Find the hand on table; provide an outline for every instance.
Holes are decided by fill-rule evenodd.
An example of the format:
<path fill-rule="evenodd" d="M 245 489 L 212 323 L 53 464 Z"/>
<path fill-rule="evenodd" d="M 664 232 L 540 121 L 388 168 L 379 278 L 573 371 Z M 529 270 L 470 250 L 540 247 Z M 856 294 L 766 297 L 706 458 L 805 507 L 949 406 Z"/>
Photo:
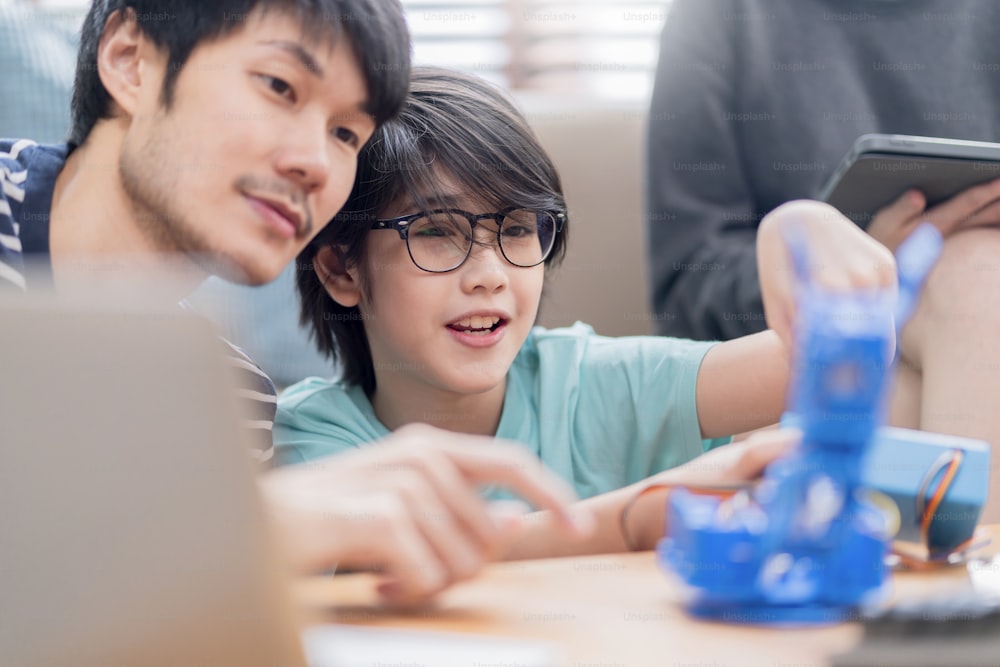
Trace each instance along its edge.
<path fill-rule="evenodd" d="M 759 478 L 769 464 L 787 454 L 801 441 L 801 432 L 794 429 L 758 430 L 745 440 L 716 448 L 678 467 L 661 472 L 638 484 L 633 496 L 646 486 L 664 485 L 659 491 L 646 493 L 635 499 L 629 511 L 627 525 L 621 526 L 631 537 L 632 546 L 638 549 L 653 549 L 664 534 L 666 523 L 666 500 L 671 488 L 687 486 L 698 487 L 727 487 L 739 485 Z"/>
<path fill-rule="evenodd" d="M 389 601 L 399 603 L 416 602 L 440 591 L 455 582 L 475 576 L 485 563 L 492 561 L 521 526 L 521 513 L 501 504 L 489 505 L 478 496 L 478 486 L 489 483 L 502 485 L 557 517 L 556 527 L 568 539 L 584 539 L 593 529 L 592 517 L 580 508 L 569 508 L 575 496 L 566 483 L 544 469 L 540 462 L 519 446 L 487 438 L 451 433 L 423 425 L 412 425 L 400 429 L 377 444 L 364 449 L 266 473 L 261 483 L 265 501 L 277 524 L 278 535 L 298 570 L 315 571 L 338 564 L 348 568 L 385 570 L 387 578 L 378 591 Z"/>

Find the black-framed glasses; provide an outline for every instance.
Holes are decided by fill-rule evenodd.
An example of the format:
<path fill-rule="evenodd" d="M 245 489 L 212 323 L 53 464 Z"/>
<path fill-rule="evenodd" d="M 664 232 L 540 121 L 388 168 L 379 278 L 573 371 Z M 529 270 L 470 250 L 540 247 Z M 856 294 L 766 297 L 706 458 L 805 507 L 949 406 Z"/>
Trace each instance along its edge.
<path fill-rule="evenodd" d="M 513 265 L 526 268 L 540 264 L 551 254 L 557 233 L 562 229 L 566 216 L 564 212 L 524 208 L 510 208 L 494 213 L 475 214 L 457 209 L 439 209 L 420 212 L 390 219 L 375 220 L 371 229 L 395 229 L 406 243 L 411 259 L 417 267 L 427 272 L 442 273 L 458 269 L 471 254 L 474 244 L 484 244 L 475 240 L 475 228 L 484 220 L 491 220 L 497 225 L 496 234 L 497 243 L 505 259 Z"/>

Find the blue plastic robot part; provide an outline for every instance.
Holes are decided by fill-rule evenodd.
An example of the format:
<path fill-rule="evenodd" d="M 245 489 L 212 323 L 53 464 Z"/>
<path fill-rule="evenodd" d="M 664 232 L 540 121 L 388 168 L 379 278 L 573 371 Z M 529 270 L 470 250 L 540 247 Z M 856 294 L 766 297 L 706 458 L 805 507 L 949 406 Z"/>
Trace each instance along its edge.
<path fill-rule="evenodd" d="M 854 606 L 883 592 L 888 525 L 882 513 L 866 501 L 861 488 L 861 458 L 881 420 L 883 396 L 891 363 L 893 328 L 891 294 L 840 295 L 809 288 L 813 292 L 803 299 L 798 334 L 800 345 L 794 367 L 791 408 L 796 426 L 803 431 L 802 445 L 794 454 L 770 466 L 754 493 L 723 500 L 696 496 L 680 491 L 670 495 L 669 520 L 672 535 L 659 544 L 660 559 L 696 591 L 689 609 L 694 615 L 728 622 L 783 623 L 829 622 L 843 619 Z"/>
<path fill-rule="evenodd" d="M 724 500 L 677 490 L 668 497 L 669 536 L 658 544 L 660 562 L 682 578 L 693 592 L 689 608 L 695 616 L 730 622 L 799 624 L 845 620 L 858 608 L 885 597 L 887 577 L 885 558 L 889 544 L 891 520 L 869 500 L 866 485 L 881 487 L 887 470 L 878 457 L 910 442 L 880 429 L 893 368 L 893 338 L 913 309 L 923 281 L 940 252 L 941 237 L 931 225 L 922 225 L 900 249 L 899 296 L 888 290 L 853 293 L 831 293 L 808 283 L 805 246 L 800 237 L 787 239 L 802 285 L 788 412 L 782 422 L 798 427 L 803 433 L 801 446 L 791 455 L 771 465 L 755 489 Z M 966 481 L 973 503 L 980 478 L 966 473 Z M 865 457 L 875 442 L 880 443 L 876 457 Z M 905 491 L 895 493 L 884 491 L 899 502 Z M 955 536 L 942 536 L 942 544 L 954 542 Z"/>

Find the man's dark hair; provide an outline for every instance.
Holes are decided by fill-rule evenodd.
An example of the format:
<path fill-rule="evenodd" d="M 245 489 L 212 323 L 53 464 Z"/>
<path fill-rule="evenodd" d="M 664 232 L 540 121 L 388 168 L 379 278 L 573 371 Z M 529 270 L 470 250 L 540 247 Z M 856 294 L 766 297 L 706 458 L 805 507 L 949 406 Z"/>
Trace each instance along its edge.
<path fill-rule="evenodd" d="M 72 149 L 84 143 L 97 121 L 111 116 L 111 98 L 100 79 L 97 67 L 98 48 L 108 20 L 116 12 L 127 12 L 147 37 L 169 57 L 161 95 L 164 105 L 169 108 L 178 75 L 195 47 L 201 43 L 222 37 L 243 27 L 252 13 L 259 10 L 285 12 L 301 21 L 304 38 L 322 40 L 348 39 L 363 73 L 368 93 L 368 111 L 379 125 L 397 112 L 405 95 L 410 66 L 410 39 L 399 0 L 93 0 L 83 24 L 72 101 L 72 121 L 69 142 Z"/>
<path fill-rule="evenodd" d="M 361 290 L 368 295 L 364 273 L 366 240 L 373 223 L 388 207 L 406 197 L 419 209 L 432 208 L 439 192 L 438 181 L 444 174 L 493 211 L 512 206 L 565 212 L 566 205 L 557 171 L 523 116 L 500 89 L 480 78 L 438 68 L 418 67 L 413 70 L 408 97 L 401 113 L 380 128 L 360 153 L 355 183 L 348 201 L 335 218 L 300 255 L 297 264 L 297 283 L 301 299 L 301 319 L 321 353 L 340 362 L 345 382 L 361 386 L 370 397 L 375 391 L 374 369 L 362 315 L 357 307 L 343 307 L 328 295 L 315 269 L 316 254 L 326 245 L 340 254 L 345 266 L 357 266 L 361 271 Z M 558 263 L 565 252 L 567 227 L 565 223 L 545 264 L 550 267 Z"/>

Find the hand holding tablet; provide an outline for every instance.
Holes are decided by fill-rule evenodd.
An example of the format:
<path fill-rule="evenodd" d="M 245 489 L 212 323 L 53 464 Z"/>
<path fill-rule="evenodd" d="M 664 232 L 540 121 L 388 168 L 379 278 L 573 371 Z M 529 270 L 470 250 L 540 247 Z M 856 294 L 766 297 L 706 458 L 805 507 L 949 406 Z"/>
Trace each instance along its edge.
<path fill-rule="evenodd" d="M 961 227 L 1000 224 L 1000 144 L 900 135 L 867 134 L 859 138 L 827 184 L 820 196 L 893 250 L 922 219 L 931 220 L 945 236 Z"/>

